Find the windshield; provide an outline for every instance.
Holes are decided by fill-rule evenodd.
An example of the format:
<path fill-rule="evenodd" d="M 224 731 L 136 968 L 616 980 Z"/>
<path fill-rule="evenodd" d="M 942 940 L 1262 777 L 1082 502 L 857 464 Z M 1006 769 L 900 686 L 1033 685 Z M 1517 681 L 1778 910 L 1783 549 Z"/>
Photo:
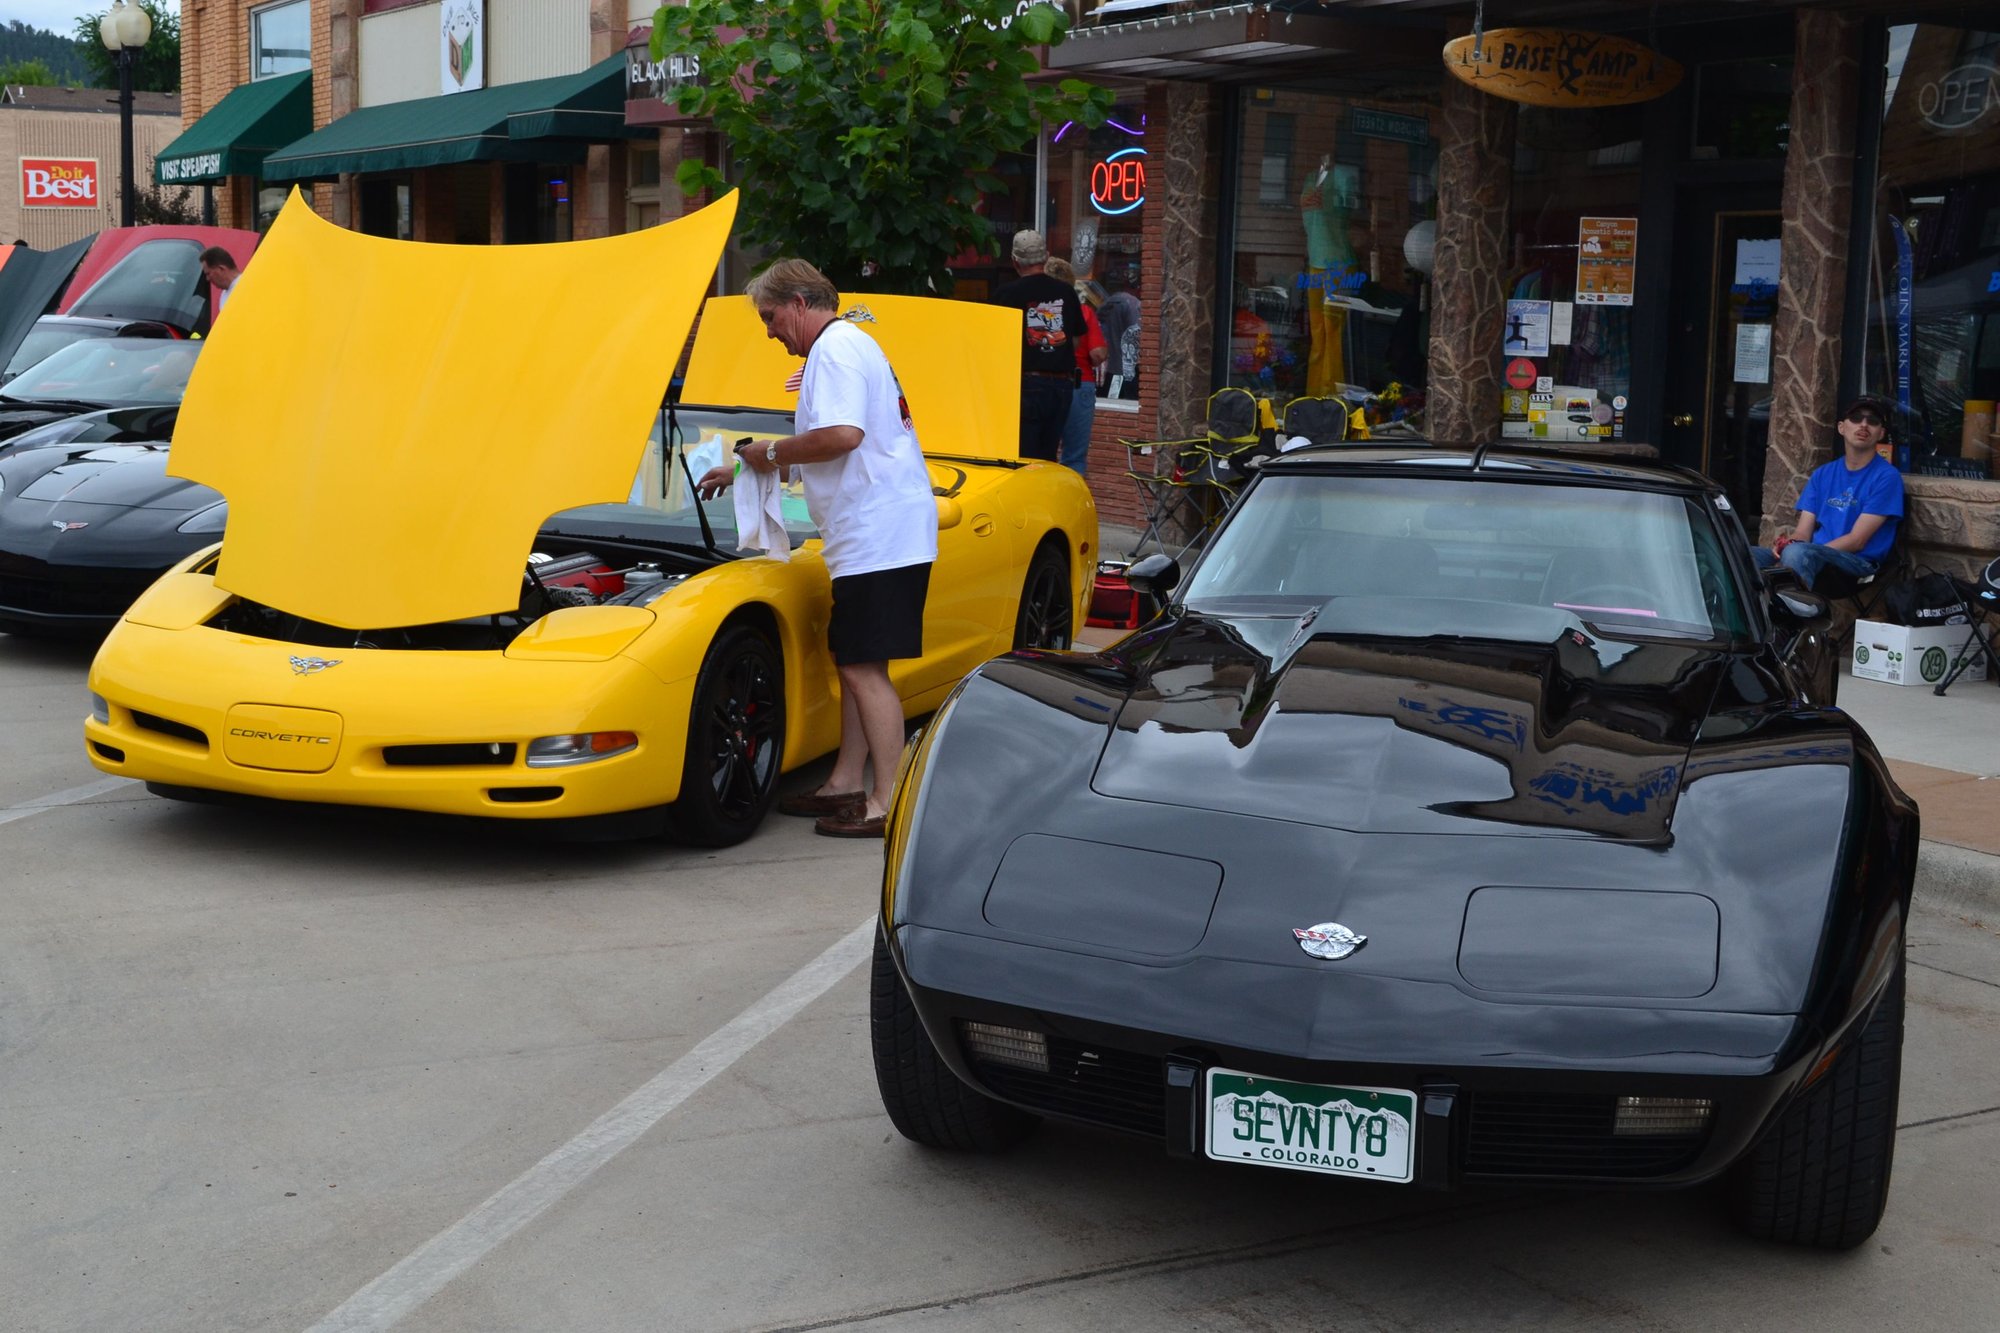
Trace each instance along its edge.
<path fill-rule="evenodd" d="M 8 382 L 2 392 L 9 398 L 31 401 L 77 401 L 113 406 L 180 402 L 202 344 L 197 341 L 120 337 L 79 341 L 59 349 Z"/>
<path fill-rule="evenodd" d="M 1382 629 L 1410 622 L 1407 611 L 1421 603 L 1438 632 L 1477 637 L 1520 622 L 1519 608 L 1555 609 L 1610 633 L 1738 640 L 1749 633 L 1744 610 L 1716 531 L 1704 509 L 1675 495 L 1587 486 L 1561 486 L 1517 481 L 1271 474 L 1246 495 L 1195 571 L 1183 597 L 1190 605 L 1235 598 L 1379 599 Z M 1342 607 L 1344 623 L 1370 623 L 1365 602 Z"/>
<path fill-rule="evenodd" d="M 662 423 L 657 417 L 627 502 L 586 506 L 557 513 L 544 528 L 583 535 L 616 536 L 700 546 L 703 538 L 694 500 L 680 462 L 681 451 L 686 451 L 688 472 L 696 479 L 731 455 L 737 440 L 747 437 L 762 441 L 781 439 L 794 433 L 790 414 L 758 411 L 682 408 L 672 416 L 676 432 L 672 456 L 664 449 Z M 783 489 L 781 504 L 786 527 L 794 548 L 818 534 L 808 513 L 801 484 L 795 479 Z M 733 490 L 701 505 L 721 551 L 737 550 Z"/>
<path fill-rule="evenodd" d="M 121 258 L 68 309 L 68 315 L 155 320 L 186 330 L 196 329 L 206 301 L 206 279 L 200 266 L 201 243 L 190 239 L 162 239 L 143 242 Z"/>
<path fill-rule="evenodd" d="M 116 330 L 113 326 L 59 322 L 53 323 L 45 320 L 40 322 L 27 334 L 0 378 L 9 380 L 61 348 L 77 341 L 111 336 Z"/>

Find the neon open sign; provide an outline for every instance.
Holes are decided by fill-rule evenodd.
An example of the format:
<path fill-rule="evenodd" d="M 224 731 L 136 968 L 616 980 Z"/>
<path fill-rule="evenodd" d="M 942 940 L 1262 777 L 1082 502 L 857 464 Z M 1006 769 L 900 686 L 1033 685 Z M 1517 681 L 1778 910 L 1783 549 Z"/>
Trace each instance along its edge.
<path fill-rule="evenodd" d="M 1113 216 L 1130 213 L 1145 203 L 1146 185 L 1146 149 L 1139 147 L 1128 147 L 1113 153 L 1092 166 L 1090 188 L 1090 202 L 1097 211 Z"/>

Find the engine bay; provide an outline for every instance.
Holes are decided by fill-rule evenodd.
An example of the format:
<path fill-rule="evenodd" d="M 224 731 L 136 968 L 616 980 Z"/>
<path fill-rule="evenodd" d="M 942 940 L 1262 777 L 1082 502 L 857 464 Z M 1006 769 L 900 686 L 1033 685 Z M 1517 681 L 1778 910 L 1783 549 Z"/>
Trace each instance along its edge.
<path fill-rule="evenodd" d="M 718 561 L 706 552 L 642 547 L 609 540 L 589 543 L 549 539 L 546 534 L 529 555 L 522 576 L 519 604 L 509 611 L 433 624 L 356 630 L 329 625 L 243 598 L 234 599 L 207 622 L 210 628 L 313 647 L 398 650 L 503 651 L 530 626 L 558 609 L 604 605 L 644 606 Z"/>

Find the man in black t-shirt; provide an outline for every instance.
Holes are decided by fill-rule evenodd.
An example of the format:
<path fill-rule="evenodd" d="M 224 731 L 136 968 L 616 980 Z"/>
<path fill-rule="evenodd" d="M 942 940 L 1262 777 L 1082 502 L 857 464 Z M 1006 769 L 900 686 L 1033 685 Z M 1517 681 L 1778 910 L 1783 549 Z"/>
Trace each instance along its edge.
<path fill-rule="evenodd" d="M 1034 230 L 1022 230 L 1012 236 L 1012 259 L 1021 277 L 996 291 L 993 302 L 1024 311 L 1023 380 L 1020 419 L 1020 457 L 1056 461 L 1060 457 L 1061 438 L 1078 379 L 1075 343 L 1088 329 L 1074 287 L 1044 273 L 1048 252 L 1044 238 Z"/>

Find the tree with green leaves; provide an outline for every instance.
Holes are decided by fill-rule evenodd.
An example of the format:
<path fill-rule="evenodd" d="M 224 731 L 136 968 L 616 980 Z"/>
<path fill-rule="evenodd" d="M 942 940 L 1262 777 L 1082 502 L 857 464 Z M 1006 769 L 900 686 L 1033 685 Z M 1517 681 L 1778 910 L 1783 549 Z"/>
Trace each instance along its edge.
<path fill-rule="evenodd" d="M 0 85 L 31 86 L 55 86 L 59 80 L 44 60 L 37 59 L 23 59 L 0 64 Z"/>
<path fill-rule="evenodd" d="M 738 230 L 749 244 L 810 258 L 843 290 L 946 295 L 952 287 L 949 258 L 969 248 L 995 254 L 997 240 L 976 208 L 980 192 L 1006 188 L 992 172 L 1001 155 L 1031 149 L 1043 125 L 1074 119 L 1095 127 L 1107 114 L 1112 96 L 1081 81 L 1030 82 L 1040 67 L 1035 48 L 1058 44 L 1068 31 L 1064 9 L 1041 0 L 691 0 L 656 13 L 651 55 L 703 76 L 684 80 L 673 97 L 682 114 L 707 118 L 727 141 L 743 195 Z M 689 193 L 726 187 L 722 174 L 700 162 L 682 162 L 676 182 Z"/>
<path fill-rule="evenodd" d="M 181 84 L 180 25 L 177 14 L 165 8 L 160 0 L 135 0 L 152 20 L 152 32 L 145 46 L 135 54 L 133 62 L 133 86 L 136 91 L 179 92 Z M 118 56 L 103 45 L 98 23 L 110 7 L 109 0 L 104 0 L 102 11 L 78 16 L 73 33 L 89 70 L 90 86 L 115 89 L 119 86 Z"/>

